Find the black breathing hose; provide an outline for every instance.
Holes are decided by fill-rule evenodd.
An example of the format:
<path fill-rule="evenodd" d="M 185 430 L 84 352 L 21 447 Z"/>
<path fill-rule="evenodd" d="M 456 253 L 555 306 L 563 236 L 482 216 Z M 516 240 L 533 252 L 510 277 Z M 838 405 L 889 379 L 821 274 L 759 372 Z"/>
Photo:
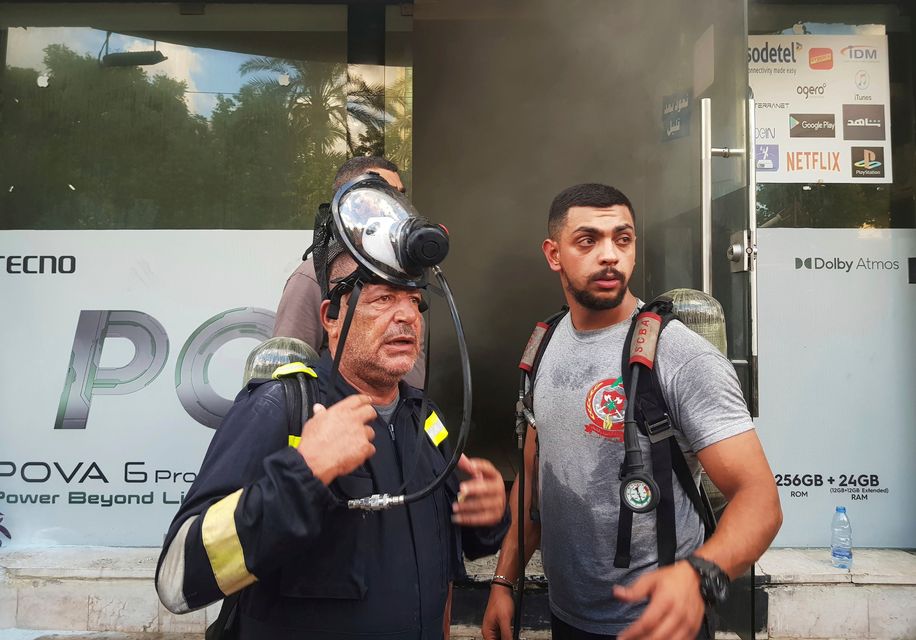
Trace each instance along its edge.
<path fill-rule="evenodd" d="M 625 454 L 622 469 L 621 478 L 636 472 L 645 470 L 637 433 L 637 427 L 634 417 L 640 369 L 639 365 L 634 364 L 631 369 L 630 384 L 628 397 L 633 399 L 626 403 L 624 422 L 624 434 Z"/>

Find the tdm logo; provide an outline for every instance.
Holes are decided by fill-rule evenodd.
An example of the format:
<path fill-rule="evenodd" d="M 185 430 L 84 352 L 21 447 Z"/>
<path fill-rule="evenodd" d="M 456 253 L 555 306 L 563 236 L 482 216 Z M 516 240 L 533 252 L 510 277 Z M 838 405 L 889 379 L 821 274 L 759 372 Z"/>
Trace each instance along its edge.
<path fill-rule="evenodd" d="M 878 62 L 878 50 L 876 47 L 863 45 L 850 45 L 843 48 L 840 52 L 843 58 L 848 61 L 867 62 Z"/>
<path fill-rule="evenodd" d="M 898 270 L 900 265 L 898 260 L 884 260 L 868 258 L 864 258 L 845 260 L 839 257 L 827 259 L 819 257 L 809 257 L 805 258 L 795 257 L 795 269 L 839 271 L 848 273 L 852 270 L 880 271 L 885 270 Z"/>

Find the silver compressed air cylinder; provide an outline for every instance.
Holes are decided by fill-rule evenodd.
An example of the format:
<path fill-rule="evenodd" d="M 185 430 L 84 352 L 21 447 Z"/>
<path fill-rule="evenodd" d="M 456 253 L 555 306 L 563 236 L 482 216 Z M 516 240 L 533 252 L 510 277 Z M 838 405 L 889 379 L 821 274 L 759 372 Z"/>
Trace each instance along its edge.
<path fill-rule="evenodd" d="M 727 358 L 727 341 L 724 311 L 721 305 L 714 297 L 699 290 L 682 288 L 669 291 L 663 295 L 672 299 L 674 311 L 683 324 L 705 338 Z M 727 499 L 712 482 L 704 471 L 701 471 L 701 481 L 717 519 L 727 505 Z"/>
<path fill-rule="evenodd" d="M 243 385 L 247 384 L 250 380 L 259 378 L 268 379 L 272 377 L 273 373 L 278 367 L 294 362 L 301 362 L 307 366 L 312 366 L 318 362 L 319 357 L 316 351 L 302 340 L 288 337 L 274 337 L 263 342 L 254 348 L 247 357 L 243 377 Z"/>

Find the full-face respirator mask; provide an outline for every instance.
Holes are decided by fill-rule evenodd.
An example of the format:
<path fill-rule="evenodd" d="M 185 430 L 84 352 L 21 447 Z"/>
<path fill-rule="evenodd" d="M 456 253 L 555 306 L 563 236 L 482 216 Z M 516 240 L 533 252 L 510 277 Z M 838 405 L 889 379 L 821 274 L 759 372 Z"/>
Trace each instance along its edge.
<path fill-rule="evenodd" d="M 380 510 L 422 499 L 437 489 L 457 465 L 468 436 L 471 413 L 471 385 L 469 355 L 460 319 L 450 289 L 439 265 L 449 252 L 449 237 L 444 227 L 432 224 L 418 213 L 407 198 L 377 174 L 369 172 L 346 183 L 336 192 L 328 209 L 322 210 L 316 223 L 314 242 L 305 255 L 313 252 L 317 277 L 329 302 L 328 318 L 338 319 L 342 296 L 350 294 L 335 355 L 330 384 L 335 384 L 349 331 L 362 289 L 367 284 L 380 283 L 403 288 L 424 289 L 445 298 L 456 331 L 463 378 L 462 420 L 452 457 L 440 475 L 426 488 L 408 495 L 376 494 L 368 497 L 346 500 L 350 509 Z M 333 281 L 329 277 L 331 263 L 345 251 L 356 261 L 357 268 L 346 277 Z M 428 272 L 434 275 L 438 286 L 429 283 Z M 425 390 L 421 412 L 425 415 L 427 406 Z M 425 295 L 419 312 L 427 311 Z M 399 494 L 406 486 L 407 480 L 395 493 Z M 423 347 L 428 349 L 428 335 Z M 429 359 L 427 350 L 427 381 Z"/>
<path fill-rule="evenodd" d="M 332 220 L 339 239 L 361 267 L 383 281 L 396 286 L 421 287 L 425 285 L 425 270 L 439 265 L 446 257 L 449 247 L 449 240 L 444 228 L 432 224 L 418 214 L 406 197 L 376 174 L 369 173 L 344 184 L 335 195 L 330 206 Z"/>

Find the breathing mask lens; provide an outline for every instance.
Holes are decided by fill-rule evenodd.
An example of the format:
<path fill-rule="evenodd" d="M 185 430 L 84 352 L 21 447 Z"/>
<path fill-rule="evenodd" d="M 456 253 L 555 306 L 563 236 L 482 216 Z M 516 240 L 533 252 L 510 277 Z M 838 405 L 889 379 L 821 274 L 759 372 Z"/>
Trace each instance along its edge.
<path fill-rule="evenodd" d="M 383 280 L 396 285 L 419 286 L 424 279 L 424 270 L 442 262 L 448 253 L 448 237 L 443 228 L 432 225 L 418 214 L 407 198 L 376 174 L 369 174 L 359 177 L 341 187 L 332 201 L 331 209 L 335 224 L 342 240 L 358 263 Z"/>

